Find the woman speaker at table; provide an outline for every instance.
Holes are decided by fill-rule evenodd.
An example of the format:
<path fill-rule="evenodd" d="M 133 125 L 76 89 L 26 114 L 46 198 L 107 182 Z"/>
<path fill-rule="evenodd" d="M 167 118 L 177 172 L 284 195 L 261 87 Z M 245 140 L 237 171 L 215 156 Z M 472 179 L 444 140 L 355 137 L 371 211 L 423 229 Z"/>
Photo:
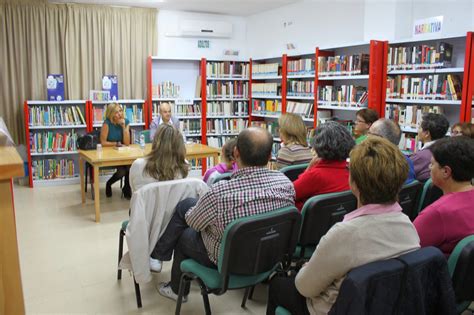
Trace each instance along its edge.
<path fill-rule="evenodd" d="M 117 103 L 112 103 L 107 106 L 106 113 L 106 118 L 102 126 L 100 137 L 100 141 L 103 147 L 110 147 L 122 144 L 126 145 L 130 145 L 130 136 L 129 121 L 124 116 L 122 107 Z M 112 197 L 112 184 L 124 177 L 125 177 L 125 182 L 122 191 L 125 198 L 130 199 L 131 197 L 131 189 L 129 183 L 129 166 L 119 166 L 116 171 L 106 184 L 106 197 Z"/>

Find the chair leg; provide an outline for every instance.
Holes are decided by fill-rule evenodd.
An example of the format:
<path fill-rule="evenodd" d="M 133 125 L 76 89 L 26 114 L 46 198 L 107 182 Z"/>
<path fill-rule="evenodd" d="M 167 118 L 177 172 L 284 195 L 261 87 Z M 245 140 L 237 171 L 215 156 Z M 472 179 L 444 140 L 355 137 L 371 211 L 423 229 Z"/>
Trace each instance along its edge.
<path fill-rule="evenodd" d="M 201 288 L 201 293 L 203 298 L 203 302 L 205 307 L 205 314 L 207 315 L 211 315 L 210 303 L 209 302 L 208 294 L 205 288 Z"/>
<path fill-rule="evenodd" d="M 186 278 L 186 274 L 183 273 L 180 280 L 179 290 L 178 295 L 178 299 L 176 305 L 175 315 L 179 315 L 180 313 L 181 306 L 184 293 L 184 288 L 185 288 L 188 281 Z"/>
<path fill-rule="evenodd" d="M 249 295 L 248 298 L 250 300 L 252 300 L 255 287 L 256 286 L 252 286 L 250 289 Z"/>
<path fill-rule="evenodd" d="M 140 308 L 142 307 L 141 294 L 139 284 L 135 281 L 135 277 L 133 277 L 135 289 L 136 299 L 137 303 L 137 307 Z"/>
<path fill-rule="evenodd" d="M 123 254 L 123 244 L 124 234 L 122 229 L 120 229 L 119 236 L 119 242 L 118 259 L 118 264 L 119 264 Z M 119 268 L 118 267 L 117 274 L 117 279 L 120 280 L 121 280 L 122 272 L 123 271 Z"/>
<path fill-rule="evenodd" d="M 244 298 L 242 300 L 242 304 L 241 302 L 240 307 L 245 308 L 245 303 L 247 303 L 247 297 L 249 296 L 250 288 L 251 287 L 246 287 L 245 290 L 244 294 Z"/>

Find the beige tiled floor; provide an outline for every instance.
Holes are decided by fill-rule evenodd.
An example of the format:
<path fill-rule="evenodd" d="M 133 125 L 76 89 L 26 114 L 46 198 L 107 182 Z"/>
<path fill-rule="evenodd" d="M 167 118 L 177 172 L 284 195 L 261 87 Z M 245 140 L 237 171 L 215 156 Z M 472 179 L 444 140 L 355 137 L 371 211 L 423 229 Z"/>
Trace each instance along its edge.
<path fill-rule="evenodd" d="M 132 279 L 128 272 L 124 272 L 121 282 L 116 280 L 118 234 L 121 222 L 128 217 L 129 202 L 121 199 L 117 185 L 112 198 L 105 198 L 104 186 L 101 192 L 101 223 L 95 224 L 93 202 L 89 195 L 85 205 L 81 204 L 80 190 L 78 185 L 29 188 L 15 185 L 15 203 L 23 287 L 27 314 L 174 314 L 175 303 L 159 295 L 156 288 L 157 284 L 170 278 L 170 263 L 166 263 L 161 274 L 155 274 L 152 282 L 141 286 L 143 308 L 137 310 Z M 266 302 L 266 286 L 258 286 L 255 292 L 254 300 L 247 303 L 247 309 L 240 308 L 243 291 L 232 291 L 220 297 L 210 296 L 211 307 L 214 314 L 264 314 Z M 197 285 L 193 285 L 188 303 L 183 304 L 182 314 L 204 314 L 204 309 Z"/>

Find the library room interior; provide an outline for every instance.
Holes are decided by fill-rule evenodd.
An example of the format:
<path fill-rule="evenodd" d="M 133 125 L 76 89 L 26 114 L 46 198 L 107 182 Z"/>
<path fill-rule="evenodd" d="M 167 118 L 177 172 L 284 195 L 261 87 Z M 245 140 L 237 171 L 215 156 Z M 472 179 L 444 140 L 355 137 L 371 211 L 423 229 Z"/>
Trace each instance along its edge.
<path fill-rule="evenodd" d="M 474 0 L 194 0 L 0 0 L 0 315 L 47 314 L 265 314 L 270 315 L 447 314 L 474 315 L 474 33 Z"/>

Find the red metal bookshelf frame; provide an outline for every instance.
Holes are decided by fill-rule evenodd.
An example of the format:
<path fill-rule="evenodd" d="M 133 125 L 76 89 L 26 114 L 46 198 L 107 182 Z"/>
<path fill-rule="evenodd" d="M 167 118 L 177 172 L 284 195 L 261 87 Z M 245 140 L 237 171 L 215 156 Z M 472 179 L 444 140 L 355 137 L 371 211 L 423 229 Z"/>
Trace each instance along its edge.
<path fill-rule="evenodd" d="M 282 55 L 282 59 L 281 88 L 281 96 L 282 110 L 282 114 L 286 113 L 287 99 L 286 101 L 287 93 L 287 70 L 288 56 L 285 54 Z"/>
<path fill-rule="evenodd" d="M 384 116 L 385 101 L 386 77 L 387 69 L 387 48 L 388 42 L 384 41 L 370 40 L 370 61 L 369 70 L 368 103 L 368 108 L 375 110 L 379 114 L 379 118 Z"/>
<path fill-rule="evenodd" d="M 150 55 L 147 59 L 147 94 L 148 92 L 146 103 L 145 101 L 144 107 L 146 107 L 145 122 L 145 129 L 149 129 L 149 126 L 152 120 L 152 112 L 153 108 L 152 97 L 152 58 Z"/>
<path fill-rule="evenodd" d="M 467 32 L 466 37 L 466 48 L 465 52 L 464 73 L 463 83 L 462 90 L 462 99 L 460 113 L 460 122 L 471 122 L 472 114 L 472 106 L 474 91 L 474 32 Z"/>

